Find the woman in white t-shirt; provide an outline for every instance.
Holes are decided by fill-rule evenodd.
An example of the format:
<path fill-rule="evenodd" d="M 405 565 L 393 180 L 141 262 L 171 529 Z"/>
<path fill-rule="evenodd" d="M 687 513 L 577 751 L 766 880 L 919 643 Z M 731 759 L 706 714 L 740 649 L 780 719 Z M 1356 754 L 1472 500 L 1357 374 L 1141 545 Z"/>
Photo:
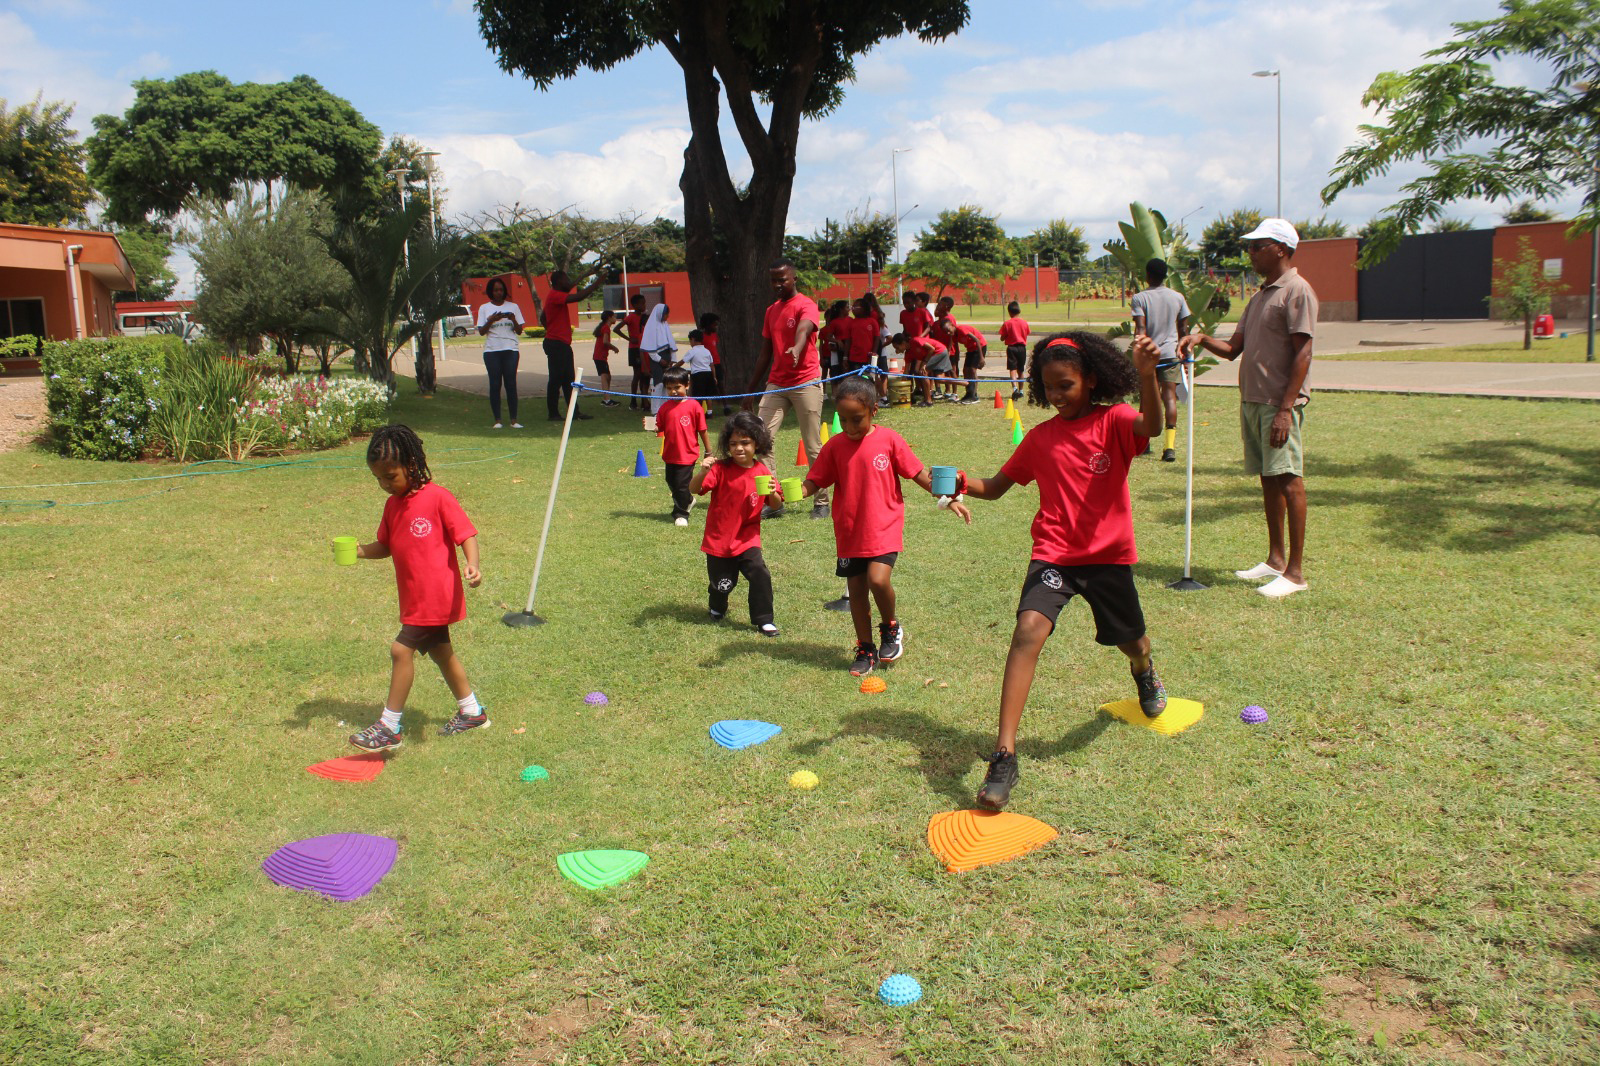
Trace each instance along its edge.
<path fill-rule="evenodd" d="M 492 278 L 486 286 L 487 301 L 478 308 L 476 319 L 477 331 L 485 338 L 483 356 L 489 379 L 489 397 L 494 420 L 493 429 L 502 429 L 500 391 L 503 385 L 506 394 L 508 413 L 513 428 L 524 428 L 517 420 L 517 404 L 516 374 L 520 357 L 517 338 L 525 326 L 524 316 L 516 303 L 510 301 L 506 284 L 502 278 Z"/>

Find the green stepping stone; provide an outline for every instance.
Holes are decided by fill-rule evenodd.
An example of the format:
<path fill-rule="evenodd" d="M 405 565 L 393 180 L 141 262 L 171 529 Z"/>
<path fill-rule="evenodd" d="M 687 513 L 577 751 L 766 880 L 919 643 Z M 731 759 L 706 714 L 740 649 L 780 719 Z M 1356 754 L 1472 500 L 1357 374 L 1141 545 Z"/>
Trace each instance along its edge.
<path fill-rule="evenodd" d="M 521 771 L 520 777 L 523 782 L 533 782 L 549 780 L 549 773 L 545 768 L 535 765 L 531 765 Z"/>
<path fill-rule="evenodd" d="M 558 868 L 563 876 L 581 886 L 593 890 L 611 887 L 627 881 L 643 869 L 650 859 L 647 854 L 631 850 L 592 850 L 560 854 L 557 859 Z"/>

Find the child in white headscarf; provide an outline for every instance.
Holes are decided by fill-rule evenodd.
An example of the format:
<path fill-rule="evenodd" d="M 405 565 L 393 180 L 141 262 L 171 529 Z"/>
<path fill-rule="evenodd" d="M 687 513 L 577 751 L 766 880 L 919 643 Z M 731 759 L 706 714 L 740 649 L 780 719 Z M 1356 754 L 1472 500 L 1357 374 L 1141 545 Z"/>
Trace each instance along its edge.
<path fill-rule="evenodd" d="M 665 393 L 662 376 L 665 367 L 672 362 L 677 349 L 667 318 L 668 308 L 663 302 L 651 308 L 640 339 L 644 356 L 650 360 L 651 392 L 651 412 L 655 415 L 664 400 Z"/>

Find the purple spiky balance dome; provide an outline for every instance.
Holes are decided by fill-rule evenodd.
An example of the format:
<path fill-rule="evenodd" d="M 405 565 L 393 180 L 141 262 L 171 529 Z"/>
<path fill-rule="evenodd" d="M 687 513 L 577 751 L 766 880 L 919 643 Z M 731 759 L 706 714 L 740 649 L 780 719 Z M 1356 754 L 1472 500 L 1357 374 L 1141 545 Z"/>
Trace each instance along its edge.
<path fill-rule="evenodd" d="M 1240 713 L 1240 720 L 1246 724 L 1265 724 L 1268 720 L 1268 714 L 1265 709 L 1257 705 L 1251 705 L 1243 709 Z"/>
<path fill-rule="evenodd" d="M 597 691 L 589 692 L 584 698 L 585 705 L 596 706 L 608 705 L 609 701 L 608 697 L 603 692 Z"/>
<path fill-rule="evenodd" d="M 297 890 L 318 892 L 340 901 L 354 900 L 371 892 L 392 867 L 397 857 L 398 845 L 394 839 L 364 834 L 331 834 L 291 843 L 277 850 L 262 863 L 263 870 L 274 883 Z"/>

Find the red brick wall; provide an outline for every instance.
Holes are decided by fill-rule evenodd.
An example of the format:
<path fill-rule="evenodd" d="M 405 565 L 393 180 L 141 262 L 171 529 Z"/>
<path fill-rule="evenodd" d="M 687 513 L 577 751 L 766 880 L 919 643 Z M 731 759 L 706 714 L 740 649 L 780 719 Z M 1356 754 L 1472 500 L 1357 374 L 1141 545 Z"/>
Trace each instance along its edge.
<path fill-rule="evenodd" d="M 1514 262 L 1521 255 L 1521 241 L 1526 238 L 1542 260 L 1561 260 L 1560 290 L 1553 300 L 1553 313 L 1558 318 L 1577 318 L 1586 317 L 1592 249 L 1590 238 L 1586 236 L 1574 240 L 1567 237 L 1568 222 L 1544 222 L 1501 226 L 1496 229 L 1493 252 L 1496 262 L 1493 274 L 1497 281 L 1501 273 L 1500 262 Z"/>
<path fill-rule="evenodd" d="M 1318 298 L 1320 321 L 1353 321 L 1357 319 L 1358 307 L 1356 258 L 1358 253 L 1357 238 L 1334 238 L 1300 242 L 1291 261 L 1300 274 L 1310 283 Z"/>

